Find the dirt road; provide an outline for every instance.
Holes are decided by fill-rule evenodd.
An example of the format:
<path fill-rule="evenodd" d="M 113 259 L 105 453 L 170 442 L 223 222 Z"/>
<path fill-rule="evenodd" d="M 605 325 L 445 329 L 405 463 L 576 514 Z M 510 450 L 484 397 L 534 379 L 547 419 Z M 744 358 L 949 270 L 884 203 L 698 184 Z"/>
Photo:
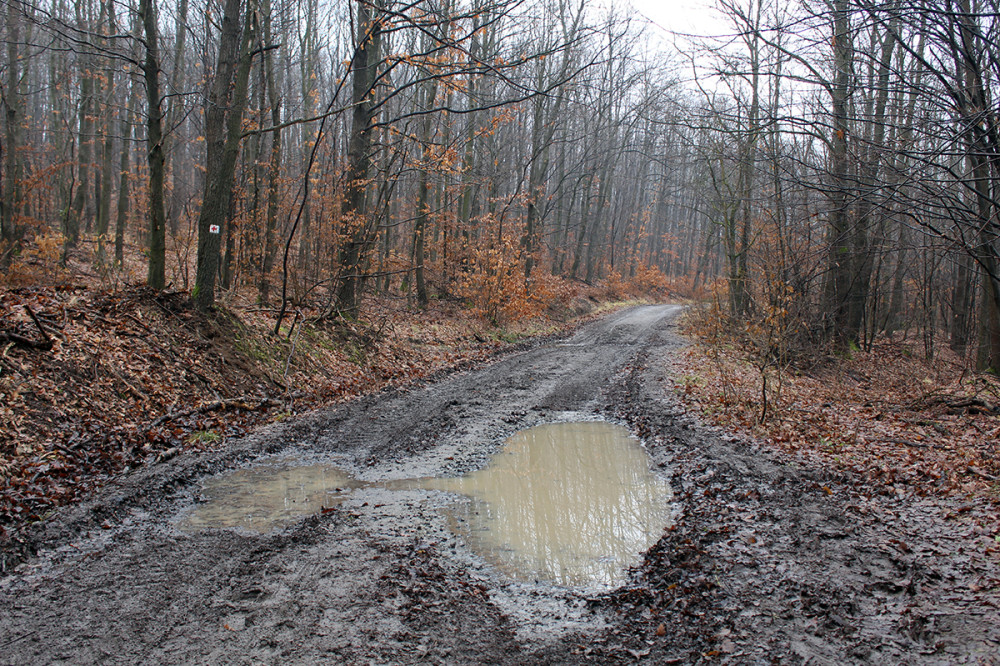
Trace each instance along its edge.
<path fill-rule="evenodd" d="M 127 475 L 87 503 L 62 511 L 34 534 L 40 554 L 0 581 L 0 663 L 275 663 L 403 664 L 408 663 L 995 663 L 1000 649 L 1000 568 L 987 540 L 968 519 L 982 509 L 971 504 L 872 493 L 860 480 L 816 470 L 701 427 L 675 403 L 669 373 L 670 355 L 684 344 L 673 329 L 679 306 L 638 307 L 593 323 L 566 340 L 550 340 L 477 369 L 451 375 L 414 389 L 384 394 L 265 428 L 213 455 L 185 456 Z M 483 466 L 508 435 L 544 422 L 601 417 L 625 425 L 645 442 L 654 469 L 671 480 L 675 522 L 622 586 L 613 591 L 510 580 L 482 560 L 448 529 L 438 494 L 376 485 L 356 490 L 338 507 L 263 535 L 228 529 L 184 530 L 181 524 L 200 502 L 206 477 L 274 459 L 333 463 L 363 481 L 458 475 Z"/>

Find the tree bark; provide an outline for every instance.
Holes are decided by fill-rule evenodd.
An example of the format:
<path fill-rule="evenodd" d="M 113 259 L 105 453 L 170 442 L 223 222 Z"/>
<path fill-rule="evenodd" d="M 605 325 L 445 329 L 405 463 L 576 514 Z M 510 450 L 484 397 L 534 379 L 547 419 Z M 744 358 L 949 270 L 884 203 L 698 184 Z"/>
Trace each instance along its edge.
<path fill-rule="evenodd" d="M 183 108 L 180 96 L 171 96 L 167 104 L 166 119 L 173 137 L 165 144 L 165 154 L 169 159 L 172 184 L 169 204 L 167 208 L 167 217 L 170 233 L 175 236 L 180 232 L 179 226 L 184 199 L 189 185 L 190 163 L 187 143 L 184 137 L 181 120 Z M 189 0 L 180 0 L 178 4 L 173 66 L 169 83 L 169 92 L 176 93 L 180 91 L 184 83 L 184 71 L 187 54 L 187 27 Z"/>
<path fill-rule="evenodd" d="M 102 147 L 101 174 L 99 192 L 97 222 L 98 247 L 96 264 L 100 267 L 106 263 L 106 245 L 108 237 L 111 209 L 112 187 L 112 163 L 114 143 L 114 135 L 111 128 L 114 120 L 113 105 L 116 72 L 114 62 L 109 59 L 104 70 L 105 86 L 103 98 L 105 112 L 101 116 L 103 138 Z M 106 11 L 107 23 L 99 27 L 108 34 L 113 34 L 117 32 L 114 4 L 114 0 L 107 0 Z M 103 41 L 107 41 L 106 36 Z"/>
<path fill-rule="evenodd" d="M 270 296 L 270 278 L 275 259 L 275 237 L 277 226 L 279 195 L 279 184 L 282 150 L 282 131 L 276 128 L 271 134 L 271 141 L 268 173 L 267 196 L 263 256 L 258 294 L 259 301 L 263 304 L 268 304 Z M 282 102 L 278 85 L 272 52 L 269 48 L 264 55 L 264 64 L 267 90 L 268 92 L 272 126 L 276 127 L 280 126 Z M 270 0 L 264 0 L 262 4 L 264 42 L 269 46 L 271 38 Z"/>
<path fill-rule="evenodd" d="M 92 204 L 90 195 L 93 166 L 92 161 L 94 129 L 94 118 L 93 101 L 94 79 L 91 69 L 93 65 L 93 57 L 83 53 L 80 57 L 80 98 L 78 110 L 77 165 L 77 175 L 72 203 L 64 222 L 63 232 L 65 241 L 63 261 L 65 260 L 69 250 L 77 245 L 82 227 L 90 228 L 91 222 L 89 215 Z M 91 30 L 89 8 L 84 4 L 84 0 L 77 0 L 75 7 L 77 23 L 81 30 Z"/>
<path fill-rule="evenodd" d="M 127 106 L 122 116 L 120 126 L 120 133 L 122 140 L 120 159 L 118 197 L 116 213 L 115 236 L 115 263 L 121 267 L 124 257 L 124 242 L 128 221 L 130 202 L 130 176 L 132 123 L 135 116 L 138 96 L 137 87 L 133 82 L 128 98 Z"/>
<path fill-rule="evenodd" d="M 420 307 L 425 307 L 429 302 L 426 283 L 424 266 L 425 260 L 425 238 L 429 216 L 429 196 L 430 192 L 429 173 L 429 163 L 432 157 L 432 148 L 431 144 L 433 125 L 431 114 L 427 114 L 422 119 L 422 167 L 418 176 L 417 197 L 417 211 L 414 227 L 414 266 L 417 300 Z M 425 87 L 425 109 L 432 109 L 436 103 L 437 89 L 436 80 L 430 80 Z"/>
<path fill-rule="evenodd" d="M 251 56 L 250 49 L 257 13 L 248 7 L 245 16 L 245 25 L 240 24 L 242 0 L 225 0 L 217 64 L 205 114 L 206 166 L 204 195 L 198 223 L 198 247 L 196 281 L 192 296 L 195 306 L 202 311 L 208 311 L 214 305 L 216 277 L 219 270 L 221 232 L 227 221 L 247 95 Z"/>
<path fill-rule="evenodd" d="M 848 115 L 848 101 L 851 77 L 851 58 L 852 52 L 849 19 L 849 0 L 833 0 L 833 27 L 834 77 L 830 86 L 832 134 L 829 141 L 830 159 L 830 209 L 828 215 L 828 231 L 830 248 L 829 271 L 826 293 L 826 306 L 828 318 L 828 333 L 843 348 L 857 341 L 859 330 L 851 327 L 850 304 L 855 286 L 852 257 L 854 249 L 852 218 L 849 202 L 849 183 L 848 138 L 850 130 Z"/>
<path fill-rule="evenodd" d="M 368 217 L 366 196 L 372 159 L 371 150 L 374 125 L 374 88 L 381 59 L 382 30 L 380 13 L 384 8 L 384 0 L 358 0 L 356 45 L 352 65 L 352 95 L 353 111 L 351 132 L 349 140 L 347 182 L 341 213 L 342 222 L 349 231 L 347 240 L 342 244 L 339 254 L 340 276 L 336 299 L 336 308 L 341 315 L 351 318 L 356 317 L 361 304 L 364 281 L 363 269 L 366 251 L 374 237 L 374 225 Z"/>
<path fill-rule="evenodd" d="M 139 0 L 146 40 L 146 55 L 142 67 L 146 84 L 147 102 L 147 133 L 149 176 L 149 256 L 147 282 L 150 287 L 159 290 L 165 288 L 165 236 L 164 183 L 165 173 L 163 143 L 161 99 L 159 85 L 159 61 L 157 25 L 153 0 Z"/>
<path fill-rule="evenodd" d="M 20 92 L 21 69 L 20 64 L 20 50 L 22 15 L 20 5 L 10 1 L 6 6 L 7 50 L 7 69 L 3 100 L 4 115 L 3 176 L 2 190 L 3 196 L 0 207 L 0 270 L 6 269 L 15 256 L 22 232 L 19 221 L 21 196 L 21 165 L 17 155 L 21 140 L 20 126 L 23 116 L 23 103 Z"/>

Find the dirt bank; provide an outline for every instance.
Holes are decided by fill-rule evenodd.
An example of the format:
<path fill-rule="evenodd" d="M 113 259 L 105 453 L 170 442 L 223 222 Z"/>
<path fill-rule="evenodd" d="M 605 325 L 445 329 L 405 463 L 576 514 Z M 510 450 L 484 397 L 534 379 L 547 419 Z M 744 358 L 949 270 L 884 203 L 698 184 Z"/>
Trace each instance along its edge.
<path fill-rule="evenodd" d="M 4 663 L 348 663 L 696 663 L 704 661 L 730 663 L 989 663 L 1000 647 L 999 571 L 988 541 L 967 522 L 978 506 L 870 494 L 863 485 L 719 436 L 683 413 L 674 400 L 666 362 L 683 343 L 673 330 L 678 306 L 635 308 L 588 325 L 566 340 L 549 342 L 492 364 L 407 391 L 392 391 L 264 428 L 212 454 L 184 455 L 121 478 L 90 501 L 61 511 L 31 535 L 41 554 L 0 581 L 0 660 Z M 539 582 L 514 582 L 495 572 L 448 530 L 439 507 L 446 499 L 434 492 L 361 488 L 335 509 L 263 535 L 227 530 L 182 531 L 178 524 L 197 504 L 204 477 L 271 459 L 334 463 L 365 481 L 461 474 L 482 466 L 511 433 L 544 422 L 604 417 L 625 424 L 646 442 L 653 469 L 672 478 L 675 523 L 620 589 L 562 588 Z"/>

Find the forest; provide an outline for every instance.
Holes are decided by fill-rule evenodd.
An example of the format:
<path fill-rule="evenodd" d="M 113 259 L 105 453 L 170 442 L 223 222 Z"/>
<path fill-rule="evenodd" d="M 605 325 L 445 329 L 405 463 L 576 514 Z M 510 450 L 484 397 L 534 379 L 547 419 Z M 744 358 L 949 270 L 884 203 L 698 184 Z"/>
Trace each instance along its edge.
<path fill-rule="evenodd" d="M 939 358 L 979 378 L 973 395 L 949 400 L 990 415 L 998 410 L 988 378 L 1000 359 L 1000 134 L 994 90 L 1000 83 L 997 7 L 986 0 L 911 3 L 719 1 L 712 35 L 673 34 L 629 7 L 574 0 L 161 1 L 4 1 L 0 79 L 0 264 L 7 293 L 2 338 L 9 350 L 52 349 L 52 333 L 70 319 L 60 290 L 84 283 L 105 294 L 144 286 L 176 305 L 188 298 L 194 313 L 229 312 L 292 346 L 268 377 L 287 393 L 298 321 L 358 333 L 363 347 L 384 336 L 386 302 L 404 322 L 448 303 L 479 324 L 478 341 L 537 316 L 588 310 L 583 298 L 685 298 L 703 304 L 694 331 L 718 350 L 733 342 L 756 373 L 746 420 L 761 424 L 782 401 L 783 375 L 898 342 L 927 361 Z M 117 376 L 116 392 L 133 394 L 132 406 L 164 414 L 178 396 L 153 398 Z M 724 403 L 734 401 L 722 376 Z"/>
<path fill-rule="evenodd" d="M 1 263 L 10 284 L 30 284 L 40 265 L 85 261 L 109 284 L 126 279 L 188 291 L 199 308 L 209 309 L 221 293 L 242 292 L 277 312 L 278 325 L 290 306 L 309 303 L 325 316 L 355 317 L 367 293 L 404 294 L 419 308 L 433 298 L 458 296 L 493 323 L 514 317 L 554 292 L 559 280 L 634 280 L 703 296 L 710 290 L 734 320 L 750 321 L 782 344 L 865 348 L 879 335 L 904 330 L 921 337 L 927 357 L 943 343 L 984 371 L 1000 357 L 996 226 L 998 145 L 994 91 L 998 78 L 996 7 L 987 2 L 732 2 L 718 3 L 729 32 L 711 37 L 671 36 L 625 7 L 566 0 L 447 0 L 284 3 L 280 0 L 10 2 L 4 1 Z"/>
<path fill-rule="evenodd" d="M 474 663 L 996 663 L 1000 634 L 1000 0 L 719 0 L 662 7 L 606 0 L 0 0 L 0 617 L 0 662 L 134 663 L 245 659 L 259 663 Z M 630 456 L 649 497 L 642 529 L 614 522 L 642 512 L 629 504 L 590 512 L 613 532 L 644 536 L 607 581 L 574 587 L 477 552 L 472 514 L 504 513 L 504 499 L 466 496 L 466 515 L 448 504 L 519 435 L 598 424 L 621 438 L 599 474 Z M 189 522 L 211 504 L 210 484 L 221 477 L 256 502 L 256 479 L 318 470 L 326 484 L 309 508 L 271 530 Z M 562 450 L 525 477 L 562 481 L 574 457 Z M 593 483 L 570 498 L 576 509 L 596 503 Z"/>

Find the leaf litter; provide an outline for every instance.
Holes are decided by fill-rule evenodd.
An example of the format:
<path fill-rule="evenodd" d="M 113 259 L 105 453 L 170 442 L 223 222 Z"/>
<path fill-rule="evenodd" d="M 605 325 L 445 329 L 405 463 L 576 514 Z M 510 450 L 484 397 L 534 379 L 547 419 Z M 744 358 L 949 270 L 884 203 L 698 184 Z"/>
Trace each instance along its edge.
<path fill-rule="evenodd" d="M 278 335 L 273 335 L 274 312 L 245 303 L 231 304 L 206 316 L 190 307 L 187 293 L 130 287 L 115 291 L 67 285 L 46 288 L 24 287 L 0 290 L 0 551 L 17 560 L 25 526 L 46 518 L 56 507 L 78 500 L 126 469 L 167 460 L 186 450 L 215 450 L 262 423 L 285 419 L 317 407 L 425 379 L 443 371 L 482 362 L 524 337 L 555 332 L 569 325 L 567 317 L 549 316 L 509 327 L 499 335 L 473 318 L 457 303 L 442 301 L 417 313 L 398 300 L 371 298 L 359 322 L 318 321 L 312 311 L 292 312 Z M 575 297 L 588 310 L 595 303 L 581 291 Z"/>

